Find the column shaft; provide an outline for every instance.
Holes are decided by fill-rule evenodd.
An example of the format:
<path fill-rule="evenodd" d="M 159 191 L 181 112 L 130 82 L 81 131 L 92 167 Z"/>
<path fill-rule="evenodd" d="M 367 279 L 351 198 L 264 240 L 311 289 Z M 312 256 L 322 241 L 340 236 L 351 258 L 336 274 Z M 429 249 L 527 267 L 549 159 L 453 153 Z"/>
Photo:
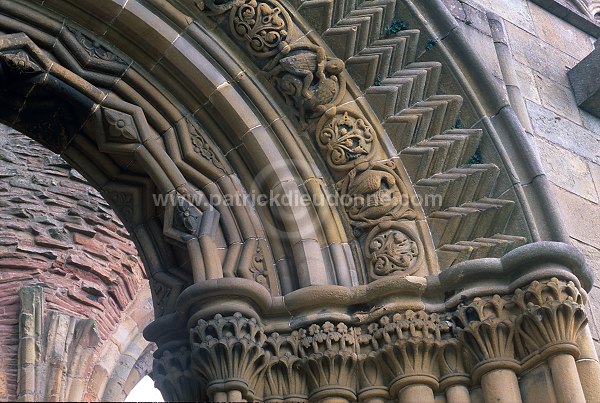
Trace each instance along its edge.
<path fill-rule="evenodd" d="M 454 385 L 447 388 L 446 393 L 445 391 L 447 403 L 468 403 L 471 401 L 469 392 L 468 388 L 464 385 Z"/>
<path fill-rule="evenodd" d="M 577 402 L 582 402 L 586 401 L 585 397 L 579 377 L 575 361 L 573 356 L 568 354 L 560 354 L 549 357 L 549 364 L 551 371 L 558 403 Z"/>
<path fill-rule="evenodd" d="M 481 379 L 481 383 L 485 401 L 487 402 L 506 403 L 521 403 L 522 401 L 518 382 L 515 372 L 509 369 L 495 369 L 483 375 Z"/>
<path fill-rule="evenodd" d="M 586 398 L 586 401 L 591 402 L 600 401 L 600 365 L 589 328 L 586 324 L 585 328 L 580 331 L 577 341 L 581 354 L 579 358 L 576 362 L 577 369 L 582 388 Z"/>
<path fill-rule="evenodd" d="M 434 397 L 433 390 L 428 386 L 420 384 L 416 384 L 407 386 L 401 389 L 399 393 L 399 403 L 434 403 Z"/>

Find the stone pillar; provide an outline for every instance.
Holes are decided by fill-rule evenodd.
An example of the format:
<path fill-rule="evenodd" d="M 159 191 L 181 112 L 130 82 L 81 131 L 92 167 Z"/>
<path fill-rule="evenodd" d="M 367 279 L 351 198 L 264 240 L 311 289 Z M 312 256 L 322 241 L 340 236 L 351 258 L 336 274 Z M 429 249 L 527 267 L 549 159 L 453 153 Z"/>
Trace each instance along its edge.
<path fill-rule="evenodd" d="M 589 328 L 586 324 L 580 332 L 577 339 L 577 344 L 580 350 L 580 355 L 576 363 L 577 368 L 581 384 L 587 401 L 600 401 L 600 363 L 593 342 Z"/>

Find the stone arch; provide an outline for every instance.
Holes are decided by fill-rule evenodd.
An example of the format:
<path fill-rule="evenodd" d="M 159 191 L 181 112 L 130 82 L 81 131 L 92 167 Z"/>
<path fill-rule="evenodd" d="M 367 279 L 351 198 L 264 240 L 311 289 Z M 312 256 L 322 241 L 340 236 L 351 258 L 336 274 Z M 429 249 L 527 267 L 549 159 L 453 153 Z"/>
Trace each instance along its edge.
<path fill-rule="evenodd" d="M 61 158 L 31 139 L 0 126 L 2 173 L 0 184 L 2 195 L 1 211 L 2 247 L 0 258 L 1 275 L 0 287 L 3 309 L 1 313 L 3 378 L 0 390 L 0 399 L 84 400 L 87 394 L 98 395 L 92 388 L 104 377 L 93 374 L 95 365 L 100 362 L 108 379 L 115 380 L 108 388 L 114 393 L 132 386 L 115 375 L 126 372 L 145 374 L 151 370 L 151 345 L 142 338 L 142 329 L 153 321 L 152 301 L 144 270 L 124 227 L 96 190 L 87 185 L 84 179 Z M 117 356 L 100 352 L 109 344 L 118 349 L 131 346 Z M 144 358 L 142 353 L 146 346 L 150 346 Z M 28 323 L 25 318 L 34 318 L 34 323 Z"/>
<path fill-rule="evenodd" d="M 526 158 L 527 142 L 518 138 L 524 132 L 501 91 L 483 91 L 495 86 L 474 55 L 461 49 L 465 43 L 440 4 L 406 1 L 399 5 L 411 23 L 428 31 L 429 38 L 416 32 L 407 33 L 405 56 L 414 58 L 415 47 L 428 50 L 449 65 L 453 77 L 442 76 L 443 90 L 456 89 L 465 96 L 436 95 L 435 78 L 441 74 L 435 61 L 412 61 L 410 74 L 382 78 L 380 91 L 351 74 L 367 66 L 375 84 L 384 59 L 399 52 L 400 42 L 369 45 L 370 35 L 380 35 L 385 23 L 398 23 L 393 1 L 295 3 L 299 12 L 321 10 L 326 19 L 311 19 L 320 36 L 289 5 L 276 1 L 141 2 L 71 2 L 67 0 L 26 5 L 17 1 L 0 5 L 6 20 L 1 21 L 0 54 L 3 78 L 0 120 L 43 142 L 78 168 L 111 201 L 135 239 L 150 275 L 157 318 L 145 335 L 159 345 L 155 361 L 165 368 L 158 382 L 175 398 L 252 399 L 281 392 L 275 384 L 259 385 L 255 375 L 264 369 L 282 371 L 279 332 L 309 328 L 316 351 L 309 352 L 291 341 L 287 357 L 299 358 L 309 376 L 298 397 L 317 399 L 333 393 L 350 400 L 366 392 L 348 372 L 332 386 L 315 375 L 327 362 L 317 338 L 334 332 L 330 321 L 339 321 L 337 333 L 346 334 L 349 324 L 361 325 L 387 317 L 384 312 L 443 311 L 462 306 L 461 296 L 490 296 L 495 293 L 512 294 L 530 282 L 554 277 L 580 290 L 590 287 L 590 275 L 574 250 L 563 244 L 538 242 L 503 255 L 505 250 L 533 241 L 565 241 L 552 207 L 539 209 L 546 201 L 543 175 Z M 489 139 L 481 150 L 500 163 L 506 187 L 486 189 L 497 196 L 465 201 L 431 213 L 418 202 L 414 185 L 435 186 L 453 181 L 435 176 L 469 161 L 484 129 Z M 308 205 L 267 208 L 251 205 L 233 208 L 210 202 L 215 197 L 237 195 L 244 200 L 258 177 L 260 193 L 311 195 Z M 398 361 L 397 346 L 380 353 L 395 375 L 377 391 L 379 397 L 402 393 L 408 363 Z M 239 354 L 227 344 L 232 336 L 244 341 L 244 366 L 224 375 L 215 354 Z M 402 112 L 402 96 L 417 99 L 417 93 L 400 94 L 401 84 L 412 80 L 422 93 L 417 116 Z M 448 111 L 459 108 L 463 98 L 469 100 L 472 129 L 462 130 Z M 353 202 L 347 209 L 318 205 L 316 198 L 334 194 L 351 195 Z M 402 129 L 411 125 L 414 136 L 402 149 L 385 133 L 395 124 Z M 515 202 L 519 202 L 514 234 L 503 234 L 507 226 L 500 221 Z M 327 48 L 324 39 L 353 36 L 356 55 L 332 39 Z M 336 371 L 355 371 L 358 358 L 350 355 Z M 431 375 L 421 386 L 427 396 L 440 385 Z M 479 332 L 464 317 L 457 332 Z M 495 260 L 457 263 L 486 255 L 493 248 Z M 455 274 L 466 278 L 458 292 L 452 279 Z M 498 318 L 505 314 L 503 303 L 493 300 Z M 491 286 L 478 272 L 487 268 L 494 282 Z M 278 359 L 278 366 L 269 366 L 264 350 Z M 153 195 L 165 195 L 166 204 L 157 208 Z M 392 321 L 413 321 L 412 314 L 405 313 Z M 470 174 L 494 171 L 489 167 L 471 169 Z M 199 390 L 193 376 L 200 378 L 204 388 Z M 338 27 L 326 26 L 330 23 L 348 20 Z M 437 321 L 425 312 L 422 321 Z M 507 369 L 517 371 L 512 357 Z M 501 198 L 511 191 L 515 200 Z M 481 313 L 479 323 L 491 319 Z"/>

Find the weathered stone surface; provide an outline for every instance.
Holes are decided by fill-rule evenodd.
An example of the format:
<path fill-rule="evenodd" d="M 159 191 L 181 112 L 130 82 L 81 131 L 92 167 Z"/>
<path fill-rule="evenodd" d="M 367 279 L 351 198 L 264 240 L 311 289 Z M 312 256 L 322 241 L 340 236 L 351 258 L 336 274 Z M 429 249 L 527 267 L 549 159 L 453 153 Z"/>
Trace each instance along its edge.
<path fill-rule="evenodd" d="M 588 163 L 596 191 L 596 197 L 595 201 L 599 203 L 600 203 L 600 165 L 590 162 Z"/>
<path fill-rule="evenodd" d="M 536 83 L 535 76 L 535 72 L 529 67 L 517 61 L 516 60 L 514 64 L 517 77 L 518 81 L 520 90 L 523 97 L 532 101 L 536 103 L 541 104 L 541 100 Z"/>
<path fill-rule="evenodd" d="M 503 19 L 532 33 L 535 32 L 533 21 L 528 6 L 528 2 L 525 0 L 509 0 L 500 2 L 493 0 L 467 0 L 463 2 L 478 8 L 490 10 L 500 15 Z"/>
<path fill-rule="evenodd" d="M 593 44 L 595 39 L 575 27 L 571 24 L 545 10 L 541 7 L 534 3 L 529 3 L 529 7 L 537 35 L 543 40 L 552 46 L 569 55 L 579 60 L 583 59 L 594 49 Z"/>
<path fill-rule="evenodd" d="M 577 59 L 564 53 L 532 34 L 523 30 L 520 25 L 506 24 L 506 29 L 515 59 L 536 71 L 540 74 L 553 80 L 566 87 L 570 86 L 566 73 L 578 63 Z"/>
<path fill-rule="evenodd" d="M 561 188 L 553 186 L 554 194 L 558 201 L 562 215 L 570 235 L 574 238 L 596 248 L 600 248 L 600 207 L 596 204 L 584 199 Z"/>
<path fill-rule="evenodd" d="M 144 275 L 139 259 L 126 257 L 123 252 L 137 254 L 125 230 L 112 212 L 89 210 L 86 205 L 100 205 L 99 195 L 90 196 L 88 185 L 65 180 L 58 188 L 53 179 L 60 176 L 68 177 L 71 169 L 63 160 L 25 137 L 0 126 L 1 131 L 0 142 L 5 153 L 11 153 L 19 160 L 12 163 L 4 160 L 2 169 L 13 174 L 1 179 L 12 197 L 3 196 L 0 211 L 0 322 L 0 334 L 3 338 L 0 357 L 5 373 L 7 399 L 14 399 L 16 379 L 12 377 L 12 369 L 17 370 L 16 349 L 19 340 L 12 340 L 12 334 L 18 333 L 18 312 L 11 307 L 18 307 L 17 301 L 9 302 L 4 295 L 16 294 L 17 289 L 31 283 L 42 283 L 49 296 L 45 305 L 51 310 L 92 318 L 97 322 L 100 339 L 106 341 L 127 311 L 127 306 L 137 293 Z M 102 240 L 93 238 L 97 230 L 108 232 L 111 227 L 110 238 Z M 118 254 L 106 253 L 107 246 L 122 252 Z M 29 351 L 32 347 L 24 345 L 22 351 Z M 67 262 L 77 262 L 78 266 L 69 266 Z M 128 268 L 123 267 L 120 262 L 127 262 Z M 73 337 L 60 333 L 61 338 Z M 115 281 L 120 275 L 125 281 Z"/>
<path fill-rule="evenodd" d="M 596 286 L 600 287 L 600 249 L 580 241 L 575 238 L 572 238 L 573 245 L 577 247 L 584 255 L 590 268 L 593 270 L 596 276 L 595 282 Z M 600 310 L 596 310 L 597 314 L 600 314 Z M 592 293 L 596 292 L 595 289 Z"/>
<path fill-rule="evenodd" d="M 536 73 L 535 78 L 537 86 L 540 96 L 542 105 L 557 114 L 572 121 L 580 126 L 583 123 L 571 89 L 563 86 L 546 77 Z"/>
<path fill-rule="evenodd" d="M 590 178 L 590 171 L 588 167 L 588 162 L 577 155 L 562 148 L 556 146 L 543 139 L 536 138 L 536 144 L 544 170 L 551 182 L 569 191 L 594 202 L 598 201 L 595 187 L 593 182 Z"/>
<path fill-rule="evenodd" d="M 526 101 L 527 106 L 531 119 L 535 134 L 541 136 L 547 140 L 595 163 L 600 163 L 600 136 L 564 118 L 541 106 L 530 101 Z"/>

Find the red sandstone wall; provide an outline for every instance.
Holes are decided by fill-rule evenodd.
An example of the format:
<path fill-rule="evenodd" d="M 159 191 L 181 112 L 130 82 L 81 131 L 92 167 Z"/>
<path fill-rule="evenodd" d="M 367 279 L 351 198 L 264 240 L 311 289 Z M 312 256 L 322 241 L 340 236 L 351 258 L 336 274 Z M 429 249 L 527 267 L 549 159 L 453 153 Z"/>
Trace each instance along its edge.
<path fill-rule="evenodd" d="M 119 322 L 121 315 L 141 287 L 147 287 L 144 271 L 133 244 L 128 238 L 128 233 L 107 204 L 96 190 L 85 184 L 84 179 L 61 159 L 30 139 L 0 126 L 0 364 L 5 372 L 0 377 L 0 400 L 16 398 L 19 296 L 17 290 L 26 285 L 38 284 L 43 285 L 47 310 L 56 310 L 75 316 L 95 319 L 101 339 L 106 340 Z"/>

